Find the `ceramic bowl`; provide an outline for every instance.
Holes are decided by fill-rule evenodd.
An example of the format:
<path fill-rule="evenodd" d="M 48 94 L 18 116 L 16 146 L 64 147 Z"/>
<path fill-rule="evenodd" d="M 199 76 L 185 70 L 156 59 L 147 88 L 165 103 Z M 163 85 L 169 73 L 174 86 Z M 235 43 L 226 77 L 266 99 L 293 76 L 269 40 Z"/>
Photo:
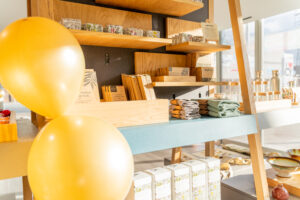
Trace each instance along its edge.
<path fill-rule="evenodd" d="M 299 161 L 295 159 L 284 157 L 272 157 L 267 160 L 268 162 L 276 172 L 277 176 L 278 176 L 282 177 L 287 178 L 291 177 L 291 173 L 297 170 L 300 165 L 300 161 Z"/>
<path fill-rule="evenodd" d="M 288 150 L 288 153 L 291 157 L 292 158 L 297 160 L 300 161 L 300 149 L 292 149 Z"/>

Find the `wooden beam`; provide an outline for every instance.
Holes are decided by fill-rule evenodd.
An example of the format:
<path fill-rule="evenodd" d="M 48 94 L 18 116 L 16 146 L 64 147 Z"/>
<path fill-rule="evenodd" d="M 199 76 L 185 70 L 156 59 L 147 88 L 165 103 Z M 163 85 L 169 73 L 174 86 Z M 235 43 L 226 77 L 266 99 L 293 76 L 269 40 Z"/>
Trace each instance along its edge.
<path fill-rule="evenodd" d="M 209 9 L 209 19 L 208 19 L 210 23 L 214 23 L 214 0 L 209 0 L 208 7 L 209 7 L 208 11 Z"/>
<path fill-rule="evenodd" d="M 205 145 L 205 156 L 213 157 L 215 154 L 215 142 L 213 141 L 209 142 L 206 142 Z"/>
<path fill-rule="evenodd" d="M 172 151 L 172 158 L 171 163 L 173 164 L 182 162 L 181 161 L 182 147 L 176 147 L 178 148 L 173 148 Z"/>
<path fill-rule="evenodd" d="M 26 200 L 32 200 L 33 196 L 28 180 L 28 177 L 27 176 L 23 176 L 22 178 L 23 186 L 23 199 Z"/>
<path fill-rule="evenodd" d="M 251 85 L 251 77 L 248 58 L 245 40 L 244 36 L 243 23 L 243 19 L 240 4 L 240 0 L 228 0 L 229 4 L 234 41 L 239 74 L 241 86 L 242 95 L 244 104 L 245 114 L 256 114 L 256 111 L 254 98 Z M 257 199 L 260 200 L 265 200 L 269 199 L 269 193 L 264 163 L 263 154 L 259 133 L 255 134 L 248 135 L 249 144 L 253 170 L 255 184 Z"/>

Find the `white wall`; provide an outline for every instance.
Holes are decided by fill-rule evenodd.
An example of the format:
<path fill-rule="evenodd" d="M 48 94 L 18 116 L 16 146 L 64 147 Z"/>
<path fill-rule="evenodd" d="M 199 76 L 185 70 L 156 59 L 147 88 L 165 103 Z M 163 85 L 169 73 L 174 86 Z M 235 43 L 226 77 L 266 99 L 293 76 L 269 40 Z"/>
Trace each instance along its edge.
<path fill-rule="evenodd" d="M 241 6 L 242 10 L 243 18 L 247 17 L 252 16 L 252 19 L 248 21 L 251 21 L 256 20 L 272 16 L 289 11 L 297 9 L 300 9 L 300 0 L 240 0 L 241 2 Z M 231 27 L 229 11 L 228 4 L 228 0 L 216 0 L 214 1 L 215 5 L 215 21 L 218 25 L 220 30 L 223 29 Z"/>
<path fill-rule="evenodd" d="M 2 31 L 6 26 L 15 21 L 21 18 L 27 17 L 27 0 L 0 0 L 0 31 Z"/>

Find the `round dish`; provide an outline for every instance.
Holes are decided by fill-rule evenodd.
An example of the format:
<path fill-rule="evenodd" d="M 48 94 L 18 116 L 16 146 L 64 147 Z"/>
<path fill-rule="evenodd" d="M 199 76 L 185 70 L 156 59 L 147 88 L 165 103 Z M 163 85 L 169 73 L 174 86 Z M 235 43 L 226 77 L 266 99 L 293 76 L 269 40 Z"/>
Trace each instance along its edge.
<path fill-rule="evenodd" d="M 272 157 L 267 160 L 268 162 L 276 172 L 277 176 L 278 176 L 282 177 L 287 178 L 291 177 L 291 173 L 297 170 L 300 165 L 300 161 L 299 161 L 295 159 L 284 157 Z"/>
<path fill-rule="evenodd" d="M 292 158 L 297 160 L 300 161 L 300 149 L 292 149 L 288 150 L 288 153 L 291 157 Z"/>

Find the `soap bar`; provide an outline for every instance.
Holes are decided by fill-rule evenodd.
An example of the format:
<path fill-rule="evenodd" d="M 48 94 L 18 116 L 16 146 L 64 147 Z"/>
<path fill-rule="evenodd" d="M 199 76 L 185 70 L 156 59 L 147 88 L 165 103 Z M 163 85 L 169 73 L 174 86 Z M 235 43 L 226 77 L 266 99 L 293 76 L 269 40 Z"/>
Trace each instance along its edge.
<path fill-rule="evenodd" d="M 195 160 L 191 160 L 189 161 L 183 163 L 183 164 L 189 167 L 190 173 L 190 180 L 191 196 L 191 200 L 194 200 L 207 199 L 208 193 L 207 195 L 208 190 L 206 180 L 208 179 L 206 171 L 206 164 L 203 162 Z"/>
<path fill-rule="evenodd" d="M 221 196 L 220 179 L 220 160 L 215 158 L 210 157 L 206 158 L 200 159 L 200 161 L 205 163 L 207 168 L 208 178 L 207 176 L 208 190 L 208 200 L 221 200 Z"/>
<path fill-rule="evenodd" d="M 134 200 L 152 200 L 152 188 L 151 190 L 152 182 L 152 176 L 144 172 L 136 172 L 134 175 Z"/>
<path fill-rule="evenodd" d="M 172 176 L 171 180 L 172 194 L 172 199 L 175 200 L 190 200 L 190 171 L 188 166 L 181 164 L 173 164 L 175 165 L 170 165 L 165 168 L 169 168 L 167 169 L 171 170 Z"/>
<path fill-rule="evenodd" d="M 171 171 L 165 168 L 162 168 L 161 167 L 152 169 L 144 171 L 152 176 L 152 199 L 155 200 L 171 200 Z"/>

